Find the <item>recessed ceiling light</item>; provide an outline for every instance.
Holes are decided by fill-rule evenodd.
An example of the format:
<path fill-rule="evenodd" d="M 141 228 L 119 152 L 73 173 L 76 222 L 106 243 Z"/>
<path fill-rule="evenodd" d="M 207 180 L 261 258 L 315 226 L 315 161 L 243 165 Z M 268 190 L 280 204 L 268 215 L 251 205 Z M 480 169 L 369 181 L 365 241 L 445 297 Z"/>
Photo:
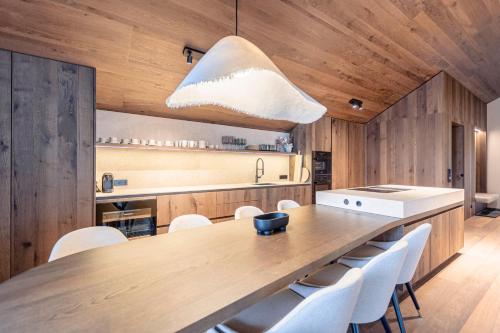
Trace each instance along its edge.
<path fill-rule="evenodd" d="M 364 103 L 361 100 L 355 99 L 354 98 L 350 100 L 349 103 L 354 110 L 362 111 L 363 109 L 362 104 Z"/>

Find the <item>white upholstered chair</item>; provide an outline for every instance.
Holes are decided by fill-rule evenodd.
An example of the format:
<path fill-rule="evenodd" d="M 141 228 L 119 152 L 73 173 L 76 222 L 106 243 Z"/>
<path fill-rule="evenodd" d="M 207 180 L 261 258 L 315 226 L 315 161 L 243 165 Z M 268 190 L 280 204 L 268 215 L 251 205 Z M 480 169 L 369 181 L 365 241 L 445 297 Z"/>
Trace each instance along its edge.
<path fill-rule="evenodd" d="M 103 226 L 95 226 L 93 227 L 89 227 L 76 230 L 69 233 L 60 238 L 53 247 L 48 260 L 49 262 L 69 255 L 95 248 L 127 242 L 129 240 L 119 230 L 111 227 Z"/>
<path fill-rule="evenodd" d="M 235 212 L 235 219 L 237 220 L 247 218 L 251 218 L 258 215 L 264 214 L 264 213 L 260 208 L 253 206 L 244 206 L 237 208 Z"/>
<path fill-rule="evenodd" d="M 432 224 L 426 223 L 419 226 L 415 229 L 404 236 L 399 241 L 387 242 L 370 241 L 365 245 L 355 249 L 344 256 L 341 260 L 345 265 L 352 267 L 361 267 L 369 262 L 372 258 L 390 248 L 400 241 L 406 241 L 408 244 L 408 254 L 403 265 L 396 284 L 405 285 L 419 315 L 421 318 L 420 308 L 411 283 L 417 267 L 432 229 Z M 396 290 L 394 290 L 392 300 L 398 321 L 400 331 L 404 332 L 405 330 L 402 313 L 399 310 L 398 300 Z"/>
<path fill-rule="evenodd" d="M 212 225 L 212 223 L 209 219 L 202 215 L 196 214 L 188 214 L 182 215 L 177 217 L 172 220 L 169 226 L 168 232 L 170 233 L 175 232 L 181 230 L 190 229 L 210 225 Z"/>
<path fill-rule="evenodd" d="M 380 320 L 382 323 L 386 332 L 391 332 L 385 314 L 387 309 L 408 250 L 408 245 L 406 241 L 400 241 L 388 250 L 375 257 L 362 267 L 363 277 L 363 285 L 351 319 L 351 326 L 354 333 L 359 332 L 359 324 L 370 323 Z M 330 285 L 336 284 L 351 268 L 345 265 L 339 259 L 339 263 L 335 263 L 327 266 L 303 280 L 297 283 L 290 285 L 290 288 L 304 297 L 307 297 L 321 288 Z"/>
<path fill-rule="evenodd" d="M 277 205 L 277 209 L 280 210 L 282 210 L 296 208 L 300 207 L 300 204 L 293 200 L 280 200 Z"/>
<path fill-rule="evenodd" d="M 289 289 L 284 289 L 243 311 L 234 317 L 217 326 L 208 332 L 241 333 L 253 332 L 282 333 L 301 333 L 305 332 L 330 333 L 346 333 L 363 281 L 361 269 L 351 269 L 335 285 L 323 289 L 305 299 Z"/>

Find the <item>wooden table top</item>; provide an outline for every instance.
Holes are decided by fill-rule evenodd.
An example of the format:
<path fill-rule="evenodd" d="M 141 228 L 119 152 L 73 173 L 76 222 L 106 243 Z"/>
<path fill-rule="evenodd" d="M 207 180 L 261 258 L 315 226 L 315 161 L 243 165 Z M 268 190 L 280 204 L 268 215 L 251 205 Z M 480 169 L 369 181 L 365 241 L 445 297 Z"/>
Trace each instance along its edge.
<path fill-rule="evenodd" d="M 361 213 L 320 205 L 310 205 L 288 210 L 290 220 L 287 232 L 266 236 L 257 236 L 251 219 L 219 223 L 210 226 L 142 239 L 123 244 L 78 253 L 32 269 L 0 284 L 0 332 L 71 332 L 75 331 L 96 332 L 201 332 L 226 319 L 374 237 L 398 225 L 406 224 L 423 216 L 401 219 Z"/>

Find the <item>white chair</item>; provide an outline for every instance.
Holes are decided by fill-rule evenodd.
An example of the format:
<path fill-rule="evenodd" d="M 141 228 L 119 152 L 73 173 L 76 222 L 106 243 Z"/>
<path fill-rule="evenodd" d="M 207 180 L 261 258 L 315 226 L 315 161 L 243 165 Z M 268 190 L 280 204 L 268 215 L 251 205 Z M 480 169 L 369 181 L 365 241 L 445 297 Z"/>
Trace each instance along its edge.
<path fill-rule="evenodd" d="M 277 205 L 277 209 L 280 210 L 291 209 L 300 207 L 300 204 L 293 200 L 280 200 Z"/>
<path fill-rule="evenodd" d="M 403 265 L 397 281 L 397 285 L 405 285 L 419 315 L 421 318 L 420 308 L 411 283 L 431 231 L 433 225 L 426 223 L 421 225 L 401 238 L 400 242 L 405 240 L 408 244 L 408 254 Z M 361 267 L 369 262 L 370 259 L 388 249 L 399 241 L 389 242 L 370 241 L 365 245 L 353 250 L 347 254 L 341 259 L 344 264 L 351 267 Z M 392 301 L 396 314 L 401 332 L 405 332 L 403 317 L 399 309 L 399 304 L 396 289 L 395 289 L 392 297 Z"/>
<path fill-rule="evenodd" d="M 401 241 L 386 251 L 375 257 L 362 267 L 363 277 L 363 285 L 355 308 L 351 320 L 351 326 L 354 333 L 359 333 L 359 324 L 370 323 L 380 320 L 382 323 L 386 332 L 390 332 L 390 328 L 387 321 L 385 314 L 408 250 L 408 245 L 406 241 Z M 307 297 L 318 290 L 322 287 L 331 285 L 337 283 L 351 268 L 341 263 L 336 263 L 327 266 L 303 280 L 290 286 L 290 288 L 304 297 Z"/>
<path fill-rule="evenodd" d="M 129 240 L 119 230 L 111 227 L 103 226 L 97 226 L 93 227 L 89 227 L 76 230 L 65 235 L 58 240 L 53 247 L 48 260 L 49 262 L 76 253 L 95 248 L 111 245 L 127 242 Z"/>
<path fill-rule="evenodd" d="M 212 225 L 212 223 L 209 219 L 202 215 L 196 214 L 188 214 L 182 215 L 177 217 L 172 220 L 169 226 L 168 232 L 170 233 L 175 232 L 181 230 L 196 228 L 209 225 Z"/>
<path fill-rule="evenodd" d="M 264 213 L 260 208 L 253 206 L 244 206 L 237 208 L 235 212 L 235 219 L 237 220 L 247 218 L 251 218 L 258 215 L 264 214 Z"/>
<path fill-rule="evenodd" d="M 321 333 L 346 333 L 363 281 L 361 269 L 351 269 L 336 285 L 325 288 L 305 299 L 289 289 L 284 289 L 243 311 L 234 317 L 217 326 L 208 332 L 222 332 L 227 333 L 244 332 L 290 333 L 314 332 Z"/>

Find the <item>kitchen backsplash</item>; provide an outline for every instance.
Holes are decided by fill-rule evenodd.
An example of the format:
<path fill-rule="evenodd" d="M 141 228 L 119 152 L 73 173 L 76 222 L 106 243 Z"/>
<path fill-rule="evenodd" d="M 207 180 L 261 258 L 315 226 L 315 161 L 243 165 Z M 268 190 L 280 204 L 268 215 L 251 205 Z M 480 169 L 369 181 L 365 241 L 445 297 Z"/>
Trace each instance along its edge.
<path fill-rule="evenodd" d="M 255 182 L 255 165 L 257 158 L 262 157 L 265 163 L 265 173 L 260 182 L 278 181 L 280 175 L 289 175 L 289 156 L 251 153 L 185 152 L 152 150 L 96 148 L 96 177 L 99 185 L 103 172 L 112 172 L 115 179 L 128 179 L 127 188 L 162 187 Z M 248 139 L 246 144 L 273 144 L 278 137 L 288 136 L 287 133 L 258 130 L 170 119 L 97 110 L 96 137 L 133 138 L 163 140 L 205 140 L 210 144 L 221 144 L 221 138 L 225 135 L 231 135 Z"/>

